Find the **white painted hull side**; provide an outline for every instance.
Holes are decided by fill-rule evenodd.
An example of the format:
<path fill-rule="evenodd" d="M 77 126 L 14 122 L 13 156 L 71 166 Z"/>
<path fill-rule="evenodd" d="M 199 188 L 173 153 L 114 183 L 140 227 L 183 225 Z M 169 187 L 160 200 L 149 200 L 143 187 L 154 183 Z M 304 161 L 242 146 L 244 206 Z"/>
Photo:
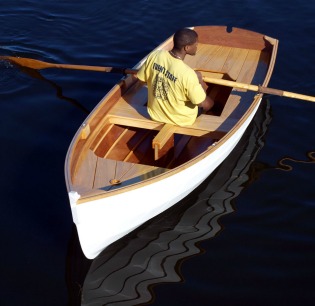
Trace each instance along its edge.
<path fill-rule="evenodd" d="M 189 167 L 183 170 L 156 182 L 133 189 L 125 193 L 120 193 L 111 197 L 107 197 L 92 201 L 80 204 L 76 204 L 76 199 L 73 192 L 69 193 L 71 207 L 74 223 L 76 224 L 81 247 L 85 256 L 90 259 L 94 259 L 99 253 L 109 245 L 127 234 L 145 222 L 169 208 L 178 202 L 190 193 L 208 177 L 224 160 L 231 152 L 237 144 L 255 115 L 260 103 L 257 103 L 256 107 L 239 128 L 226 141 L 210 154 L 203 159 Z"/>

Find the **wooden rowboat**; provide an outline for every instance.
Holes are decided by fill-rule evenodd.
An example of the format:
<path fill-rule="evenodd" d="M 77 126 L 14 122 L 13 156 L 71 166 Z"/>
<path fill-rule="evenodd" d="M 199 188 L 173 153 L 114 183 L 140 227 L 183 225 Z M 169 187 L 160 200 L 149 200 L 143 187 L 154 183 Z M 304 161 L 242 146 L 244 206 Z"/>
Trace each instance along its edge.
<path fill-rule="evenodd" d="M 192 126 L 181 127 L 152 121 L 146 111 L 147 88 L 132 75 L 127 75 L 103 98 L 79 128 L 68 150 L 65 165 L 65 175 L 73 219 L 77 227 L 79 239 L 83 252 L 87 258 L 93 259 L 105 248 L 151 218 L 159 214 L 181 200 L 205 180 L 222 162 L 230 153 L 239 141 L 253 118 L 261 102 L 262 94 L 242 88 L 229 86 L 237 83 L 248 84 L 252 83 L 267 86 L 273 70 L 278 44 L 277 40 L 255 32 L 234 28 L 230 30 L 220 26 L 202 26 L 194 28 L 200 38 L 196 56 L 186 56 L 185 61 L 188 65 L 202 73 L 206 82 L 211 80 L 207 93 L 215 99 L 215 106 L 210 113 L 200 115 Z M 172 46 L 172 36 L 157 48 L 170 50 Z M 134 67 L 139 68 L 145 59 Z"/>

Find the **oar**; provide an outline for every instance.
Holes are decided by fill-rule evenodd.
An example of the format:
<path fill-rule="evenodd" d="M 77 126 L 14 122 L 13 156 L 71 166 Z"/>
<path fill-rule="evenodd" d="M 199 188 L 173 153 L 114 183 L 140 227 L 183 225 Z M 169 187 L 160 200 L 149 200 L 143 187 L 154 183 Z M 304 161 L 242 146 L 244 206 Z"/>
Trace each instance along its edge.
<path fill-rule="evenodd" d="M 80 70 L 84 70 L 104 72 L 118 73 L 127 74 L 136 74 L 138 70 L 134 69 L 123 68 L 117 67 L 110 67 L 90 66 L 84 65 L 62 64 L 58 64 L 41 61 L 29 58 L 16 57 L 6 56 L 0 56 L 0 59 L 9 61 L 20 66 L 21 66 L 37 70 L 40 70 L 50 68 L 69 69 Z M 225 74 L 225 72 L 212 70 L 200 69 L 196 68 L 193 70 L 208 72 Z"/>
<path fill-rule="evenodd" d="M 114 73 L 131 74 L 136 74 L 138 70 L 132 69 L 123 68 L 115 67 L 107 67 L 93 66 L 79 65 L 59 64 L 51 63 L 37 60 L 28 58 L 17 57 L 5 56 L 0 56 L 0 59 L 7 60 L 17 65 L 29 68 L 38 70 L 50 68 L 66 69 L 85 70 L 91 71 L 108 72 Z"/>
<path fill-rule="evenodd" d="M 303 100 L 309 101 L 311 102 L 315 102 L 315 97 L 311 96 L 304 95 L 291 92 L 279 90 L 280 89 L 274 89 L 266 87 L 248 84 L 231 81 L 221 79 L 205 77 L 203 79 L 205 82 L 220 85 L 231 87 L 244 89 L 261 93 L 274 95 Z"/>
<path fill-rule="evenodd" d="M 118 73 L 129 74 L 136 74 L 138 70 L 134 69 L 111 67 L 106 67 L 92 66 L 80 65 L 58 64 L 50 63 L 32 59 L 28 58 L 15 57 L 5 56 L 0 56 L 0 59 L 8 60 L 18 65 L 26 67 L 33 69 L 43 69 L 52 68 L 67 69 L 84 70 L 104 72 Z M 276 95 L 291 98 L 315 102 L 315 97 L 284 91 L 278 89 L 274 89 L 266 87 L 249 84 L 242 83 L 221 79 L 205 77 L 204 76 L 203 80 L 209 83 L 231 87 L 244 89 L 261 93 Z"/>

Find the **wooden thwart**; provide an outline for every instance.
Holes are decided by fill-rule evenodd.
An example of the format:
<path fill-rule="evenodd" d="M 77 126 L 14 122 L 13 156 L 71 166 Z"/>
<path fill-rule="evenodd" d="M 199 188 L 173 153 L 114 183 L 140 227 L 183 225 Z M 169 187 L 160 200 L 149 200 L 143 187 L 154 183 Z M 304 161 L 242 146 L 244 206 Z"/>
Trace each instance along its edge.
<path fill-rule="evenodd" d="M 195 123 L 189 126 L 179 126 L 171 124 L 166 124 L 154 121 L 150 119 L 146 106 L 137 106 L 131 105 L 122 98 L 111 111 L 111 114 L 108 120 L 111 124 L 121 125 L 126 126 L 159 131 L 158 133 L 152 142 L 152 147 L 154 150 L 154 159 L 157 160 L 166 154 L 174 145 L 174 134 L 179 134 L 198 137 L 206 137 L 221 138 L 236 124 L 237 119 L 223 117 L 203 114 L 196 119 Z"/>
<path fill-rule="evenodd" d="M 154 130 L 160 130 L 164 127 L 164 123 L 153 121 L 148 114 L 146 106 L 137 106 L 131 105 L 122 98 L 115 106 L 111 111 L 111 115 L 109 117 L 109 122 L 112 124 L 116 124 L 133 127 Z M 174 128 L 178 134 L 183 134 L 193 136 L 206 136 L 213 132 L 219 132 L 224 134 L 228 132 L 235 124 L 238 120 L 231 118 L 225 118 L 217 116 L 203 114 L 196 118 L 195 123 L 189 126 L 178 126 L 174 125 Z"/>

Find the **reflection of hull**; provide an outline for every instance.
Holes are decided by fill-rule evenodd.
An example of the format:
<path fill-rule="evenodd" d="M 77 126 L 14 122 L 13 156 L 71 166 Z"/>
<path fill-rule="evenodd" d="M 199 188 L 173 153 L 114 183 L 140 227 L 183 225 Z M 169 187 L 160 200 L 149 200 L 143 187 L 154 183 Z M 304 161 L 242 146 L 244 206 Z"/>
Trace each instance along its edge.
<path fill-rule="evenodd" d="M 265 133 L 270 120 L 269 111 L 269 105 L 263 103 L 249 129 L 233 152 L 211 177 L 206 180 L 196 192 L 182 200 L 181 205 L 176 206 L 157 217 L 126 237 L 113 244 L 102 253 L 93 261 L 84 283 L 82 297 L 82 305 L 129 305 L 135 305 L 148 302 L 153 298 L 149 289 L 151 285 L 166 282 L 177 282 L 181 280 L 178 267 L 180 260 L 201 252 L 196 243 L 215 236 L 222 229 L 218 222 L 219 218 L 233 211 L 231 201 L 241 192 L 249 178 L 248 173 L 250 165 L 263 145 L 262 139 Z"/>

